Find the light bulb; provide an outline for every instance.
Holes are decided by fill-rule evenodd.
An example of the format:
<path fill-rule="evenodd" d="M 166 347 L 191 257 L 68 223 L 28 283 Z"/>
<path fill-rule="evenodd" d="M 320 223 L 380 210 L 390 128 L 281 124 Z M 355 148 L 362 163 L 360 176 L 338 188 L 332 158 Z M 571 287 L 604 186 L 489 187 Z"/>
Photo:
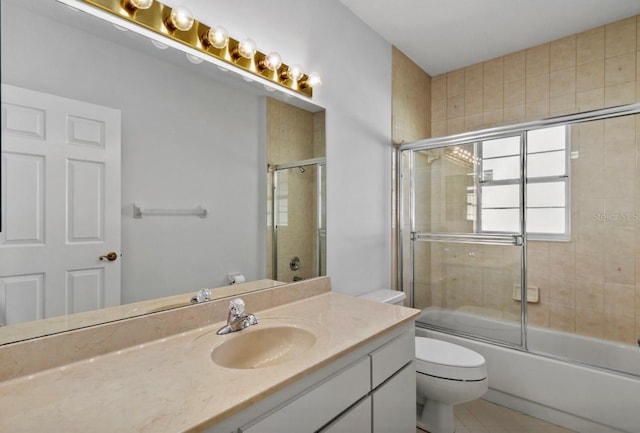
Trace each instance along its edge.
<path fill-rule="evenodd" d="M 255 54 L 257 50 L 256 44 L 254 40 L 249 38 L 242 40 L 238 45 L 237 52 L 240 56 L 247 59 L 252 59 Z"/>
<path fill-rule="evenodd" d="M 271 52 L 265 56 L 260 65 L 269 70 L 274 71 L 278 70 L 282 64 L 282 60 L 280 54 L 276 52 Z"/>
<path fill-rule="evenodd" d="M 193 15 L 189 9 L 183 6 L 178 6 L 173 8 L 170 15 L 168 20 L 168 24 L 173 28 L 182 31 L 187 31 L 191 29 L 194 23 L 194 19 Z"/>
<path fill-rule="evenodd" d="M 204 38 L 204 42 L 216 48 L 221 49 L 226 47 L 229 40 L 229 36 L 227 31 L 224 27 L 220 26 L 214 26 L 207 32 Z"/>
<path fill-rule="evenodd" d="M 152 6 L 153 2 L 153 0 L 128 0 L 128 4 L 132 7 L 137 9 L 141 9 L 143 10 L 148 9 Z"/>
<path fill-rule="evenodd" d="M 313 73 L 310 73 L 306 81 L 305 82 L 307 86 L 314 88 L 314 87 L 318 87 L 322 84 L 322 80 L 320 74 L 316 72 L 311 72 Z"/>
<path fill-rule="evenodd" d="M 291 79 L 292 81 L 296 82 L 302 78 L 303 74 L 302 68 L 300 65 L 294 64 L 296 65 L 291 65 L 288 69 L 286 73 L 287 78 Z"/>

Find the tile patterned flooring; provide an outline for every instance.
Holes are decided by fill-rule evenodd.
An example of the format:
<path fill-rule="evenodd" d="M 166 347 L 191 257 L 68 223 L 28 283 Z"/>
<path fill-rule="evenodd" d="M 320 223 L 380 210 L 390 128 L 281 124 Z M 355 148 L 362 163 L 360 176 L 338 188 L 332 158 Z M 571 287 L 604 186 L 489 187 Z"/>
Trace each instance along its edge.
<path fill-rule="evenodd" d="M 456 422 L 456 433 L 576 433 L 573 431 L 541 420 L 495 404 L 481 399 L 473 401 L 455 406 L 454 410 Z M 424 433 L 424 431 L 417 428 L 415 433 Z"/>

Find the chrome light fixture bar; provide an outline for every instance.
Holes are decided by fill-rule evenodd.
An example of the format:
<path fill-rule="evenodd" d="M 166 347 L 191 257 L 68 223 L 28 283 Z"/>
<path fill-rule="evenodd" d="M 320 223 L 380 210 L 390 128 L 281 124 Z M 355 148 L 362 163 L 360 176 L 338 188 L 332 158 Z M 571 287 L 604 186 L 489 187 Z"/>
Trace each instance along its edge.
<path fill-rule="evenodd" d="M 85 7 L 79 7 L 84 4 L 100 10 L 145 30 L 138 32 L 153 38 L 154 34 L 178 43 L 191 56 L 207 59 L 221 67 L 232 65 L 246 79 L 258 77 L 270 84 L 275 84 L 283 88 L 308 97 L 312 97 L 314 86 L 318 87 L 322 82 L 318 74 L 314 72 L 308 74 L 303 73 L 298 65 L 290 66 L 281 62 L 280 57 L 277 53 L 264 54 L 256 49 L 255 42 L 249 39 L 239 41 L 229 36 L 224 28 L 218 25 L 210 26 L 196 20 L 188 9 L 182 6 L 172 8 L 154 0 L 57 0 L 68 5 L 107 19 L 103 14 L 97 14 Z"/>

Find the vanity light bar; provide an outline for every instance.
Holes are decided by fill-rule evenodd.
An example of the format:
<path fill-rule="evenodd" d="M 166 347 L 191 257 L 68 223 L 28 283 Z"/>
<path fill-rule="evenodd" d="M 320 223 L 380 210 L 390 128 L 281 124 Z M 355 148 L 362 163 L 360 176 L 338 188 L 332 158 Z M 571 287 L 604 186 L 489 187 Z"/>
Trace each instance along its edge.
<path fill-rule="evenodd" d="M 254 49 L 247 51 L 244 45 L 247 41 L 240 41 L 227 36 L 229 41 L 220 49 L 207 38 L 212 27 L 193 19 L 192 25 L 182 26 L 183 21 L 176 21 L 176 17 L 185 19 L 183 7 L 172 8 L 157 1 L 141 0 L 79 0 L 82 2 L 98 8 L 116 16 L 195 50 L 200 54 L 206 55 L 260 77 L 289 90 L 311 97 L 313 92 L 313 86 L 318 86 L 322 83 L 317 73 L 305 74 L 298 70 L 298 65 L 289 66 L 278 61 L 279 65 L 275 68 L 273 56 L 275 52 L 268 55 Z M 179 15 L 175 12 L 180 8 Z"/>

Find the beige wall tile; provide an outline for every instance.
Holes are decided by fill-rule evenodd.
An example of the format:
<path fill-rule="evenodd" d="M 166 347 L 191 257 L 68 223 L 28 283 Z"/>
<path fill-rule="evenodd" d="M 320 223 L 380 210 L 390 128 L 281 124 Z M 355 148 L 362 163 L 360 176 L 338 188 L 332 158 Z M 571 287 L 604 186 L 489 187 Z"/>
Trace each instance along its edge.
<path fill-rule="evenodd" d="M 549 74 L 542 74 L 542 75 L 527 77 L 525 86 L 526 98 L 527 103 L 541 100 L 545 99 L 549 99 L 550 85 L 550 78 Z"/>
<path fill-rule="evenodd" d="M 464 96 L 465 108 L 465 114 L 466 116 L 482 113 L 484 104 L 483 101 L 483 90 L 482 85 L 472 91 L 466 92 Z"/>
<path fill-rule="evenodd" d="M 535 326 L 544 327 L 549 327 L 550 313 L 550 304 L 541 302 L 537 304 L 529 304 L 527 308 L 528 318 L 528 323 Z M 519 308 L 520 303 L 517 303 Z"/>
<path fill-rule="evenodd" d="M 504 82 L 507 83 L 514 81 L 520 80 L 524 80 L 525 76 L 526 66 L 526 51 L 521 51 L 515 53 L 504 56 Z"/>
<path fill-rule="evenodd" d="M 604 338 L 604 312 L 591 310 L 576 309 L 576 333 L 597 338 Z"/>
<path fill-rule="evenodd" d="M 632 103 L 638 101 L 636 88 L 638 84 L 634 81 L 605 87 L 605 106 L 614 106 Z"/>
<path fill-rule="evenodd" d="M 636 17 L 631 17 L 605 26 L 605 56 L 610 57 L 617 56 L 622 54 L 635 52 L 637 48 L 636 43 L 637 32 Z"/>
<path fill-rule="evenodd" d="M 577 66 L 576 87 L 576 91 L 580 92 L 604 87 L 604 76 L 605 78 L 604 60 L 597 60 L 597 61 L 581 64 Z"/>
<path fill-rule="evenodd" d="M 447 124 L 446 120 L 434 120 L 431 125 L 431 129 L 432 137 L 441 137 L 446 135 L 447 133 Z"/>
<path fill-rule="evenodd" d="M 578 91 L 576 94 L 576 100 L 577 110 L 581 112 L 598 109 L 600 108 L 604 108 L 604 88 L 600 88 L 591 90 L 583 91 Z"/>
<path fill-rule="evenodd" d="M 580 311 L 590 311 L 604 313 L 604 285 L 586 278 L 583 278 L 586 276 L 579 276 L 576 282 L 576 308 Z"/>
<path fill-rule="evenodd" d="M 605 34 L 604 27 L 599 27 L 579 34 L 577 36 L 577 54 L 576 61 L 578 65 L 594 62 L 595 61 L 604 59 L 605 55 Z"/>
<path fill-rule="evenodd" d="M 434 77 L 432 77 L 431 82 L 431 94 L 432 102 L 442 103 L 446 101 L 447 95 L 447 79 L 446 75 L 441 75 Z"/>
<path fill-rule="evenodd" d="M 431 119 L 434 121 L 446 120 L 447 116 L 447 108 L 446 99 L 442 102 L 432 100 L 431 109 Z"/>
<path fill-rule="evenodd" d="M 550 311 L 549 318 L 549 327 L 556 330 L 574 333 L 576 328 L 576 311 L 573 307 L 562 305 L 558 305 L 551 303 L 549 307 Z"/>
<path fill-rule="evenodd" d="M 483 110 L 486 111 L 493 110 L 502 109 L 504 102 L 504 89 L 502 84 L 498 85 L 492 86 L 484 86 L 483 104 Z"/>
<path fill-rule="evenodd" d="M 550 99 L 550 115 L 555 116 L 574 113 L 576 110 L 576 93 L 570 93 L 558 96 L 552 96 Z"/>
<path fill-rule="evenodd" d="M 526 101 L 526 82 L 525 78 L 520 80 L 512 81 L 504 84 L 504 107 L 524 104 Z"/>
<path fill-rule="evenodd" d="M 556 71 L 565 69 L 575 67 L 576 63 L 577 47 L 577 35 L 572 35 L 555 41 L 550 43 L 550 71 Z"/>
<path fill-rule="evenodd" d="M 605 311 L 604 316 L 604 339 L 617 341 L 632 345 L 636 343 L 636 338 L 634 332 L 634 317 L 629 315 L 621 316 L 617 314 L 609 314 Z"/>
<path fill-rule="evenodd" d="M 549 73 L 550 63 L 550 44 L 544 44 L 526 50 L 526 77 L 533 77 Z"/>
<path fill-rule="evenodd" d="M 550 278 L 549 289 L 550 299 L 549 301 L 551 305 L 560 305 L 575 308 L 576 304 L 576 296 L 575 279 L 571 277 L 566 277 L 563 275 L 551 275 Z"/>
<path fill-rule="evenodd" d="M 447 119 L 450 119 L 464 117 L 465 113 L 465 98 L 464 94 L 459 94 L 461 95 L 454 96 L 447 99 Z"/>
<path fill-rule="evenodd" d="M 507 107 L 505 103 L 504 114 L 504 119 L 505 123 L 516 123 L 525 120 L 526 114 L 525 108 L 525 104 L 511 105 Z"/>
<path fill-rule="evenodd" d="M 592 254 L 586 254 L 576 253 L 576 275 L 585 277 L 588 276 L 592 281 L 604 284 L 604 255 L 601 250 L 597 250 L 589 252 Z"/>
<path fill-rule="evenodd" d="M 447 98 L 449 98 L 464 94 L 465 89 L 464 80 L 464 69 L 460 69 L 446 74 L 447 84 Z"/>
<path fill-rule="evenodd" d="M 482 63 L 474 65 L 464 68 L 465 80 L 465 93 L 477 91 L 483 87 L 484 83 L 484 67 Z"/>
<path fill-rule="evenodd" d="M 484 126 L 488 127 L 501 124 L 504 122 L 504 111 L 501 107 L 499 109 L 484 111 L 483 115 L 484 117 Z"/>
<path fill-rule="evenodd" d="M 483 128 L 485 124 L 484 121 L 484 112 L 480 112 L 475 114 L 471 115 L 465 117 L 465 126 L 466 130 L 475 130 Z"/>
<path fill-rule="evenodd" d="M 550 73 L 550 78 L 549 93 L 551 97 L 556 96 L 570 94 L 575 94 L 576 90 L 576 76 L 577 70 L 574 66 L 569 68 L 561 69 Z"/>
<path fill-rule="evenodd" d="M 484 83 L 485 87 L 495 87 L 499 86 L 502 87 L 504 80 L 504 66 L 505 62 L 503 56 L 483 63 L 483 69 L 484 67 L 483 75 Z"/>
<path fill-rule="evenodd" d="M 461 133 L 465 131 L 465 118 L 463 117 L 456 117 L 458 118 L 453 118 L 448 120 L 447 123 L 447 130 L 446 135 L 456 134 Z"/>
<path fill-rule="evenodd" d="M 432 113 L 442 119 L 446 117 L 446 107 L 442 100 L 436 104 L 431 104 L 431 78 L 403 53 L 394 47 L 393 51 L 392 84 L 392 111 L 393 143 L 409 142 L 427 138 L 431 135 L 430 130 Z"/>
<path fill-rule="evenodd" d="M 636 53 L 634 50 L 633 52 L 613 57 L 610 57 L 605 60 L 605 86 L 635 81 L 636 77 Z"/>
<path fill-rule="evenodd" d="M 550 108 L 550 103 L 549 99 L 544 99 L 539 101 L 527 102 L 526 105 L 526 119 L 533 120 L 548 117 Z"/>

